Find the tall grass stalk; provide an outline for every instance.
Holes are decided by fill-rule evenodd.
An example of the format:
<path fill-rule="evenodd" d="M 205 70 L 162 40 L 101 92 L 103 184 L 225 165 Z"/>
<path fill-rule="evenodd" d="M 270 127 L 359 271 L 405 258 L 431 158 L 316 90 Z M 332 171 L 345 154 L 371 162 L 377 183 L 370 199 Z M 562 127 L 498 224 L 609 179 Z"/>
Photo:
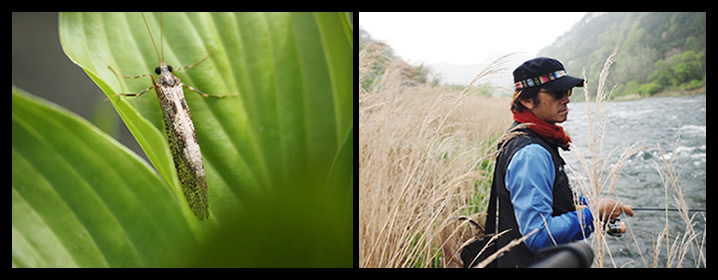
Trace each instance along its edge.
<path fill-rule="evenodd" d="M 678 140 L 676 140 L 671 156 L 667 157 L 664 153 L 660 145 L 657 145 L 663 164 L 662 168 L 654 159 L 655 164 L 665 188 L 665 205 L 669 208 L 668 197 L 672 190 L 673 206 L 679 210 L 679 214 L 685 225 L 685 229 L 683 233 L 676 234 L 672 245 L 670 242 L 670 237 L 668 211 L 665 211 L 665 226 L 663 231 L 659 236 L 659 241 L 664 238 L 666 243 L 665 253 L 667 257 L 666 267 L 678 267 L 682 266 L 688 253 L 692 255 L 695 267 L 706 266 L 706 258 L 703 250 L 705 247 L 705 229 L 702 233 L 702 238 L 700 237 L 701 233 L 695 230 L 694 225 L 699 214 L 702 215 L 702 221 L 705 225 L 705 216 L 699 212 L 689 215 L 688 207 L 684 197 L 682 188 L 679 182 L 680 175 L 684 169 L 690 162 L 688 162 L 681 167 L 679 171 L 676 170 L 675 163 Z M 661 245 L 657 242 L 655 246 L 654 255 L 654 267 L 656 267 Z"/>
<path fill-rule="evenodd" d="M 569 165 L 569 169 L 575 174 L 579 192 L 583 194 L 591 201 L 590 205 L 593 216 L 593 225 L 595 229 L 592 240 L 592 246 L 597 253 L 594 262 L 599 267 L 605 267 L 605 258 L 606 254 L 615 267 L 615 263 L 605 238 L 604 225 L 598 214 L 598 201 L 603 197 L 608 196 L 620 201 L 615 186 L 625 161 L 633 155 L 643 150 L 650 148 L 652 146 L 640 146 L 640 143 L 635 143 L 624 150 L 617 162 L 612 167 L 608 166 L 610 157 L 619 147 L 614 148 L 606 154 L 604 150 L 604 143 L 606 120 L 607 115 L 603 107 L 603 102 L 609 97 L 610 93 L 606 87 L 606 81 L 613 63 L 612 58 L 616 55 L 614 51 L 606 60 L 600 73 L 597 90 L 595 97 L 592 102 L 590 92 L 584 87 L 589 131 L 588 143 L 589 157 L 584 156 L 584 152 L 578 146 L 571 146 L 574 153 L 583 168 L 584 177 L 578 171 Z"/>
<path fill-rule="evenodd" d="M 619 147 L 615 148 L 605 154 L 603 143 L 607 115 L 603 107 L 603 103 L 610 94 L 605 83 L 610 71 L 612 59 L 616 54 L 615 52 L 607 58 L 599 77 L 597 92 L 592 102 L 590 92 L 585 90 L 586 107 L 589 129 L 588 158 L 578 146 L 572 146 L 575 155 L 580 163 L 582 170 L 577 170 L 568 165 L 569 170 L 575 175 L 574 186 L 592 202 L 590 205 L 594 218 L 593 222 L 595 230 L 593 238 L 589 239 L 595 252 L 594 267 L 606 267 L 606 256 L 613 267 L 617 267 L 603 229 L 604 225 L 598 214 L 597 203 L 602 197 L 610 197 L 622 201 L 616 190 L 616 185 L 623 167 L 627 160 L 637 153 L 652 148 L 658 148 L 664 163 L 663 168 L 655 163 L 657 169 L 665 187 L 665 208 L 671 207 L 668 202 L 668 194 L 672 191 L 677 209 L 681 209 L 681 217 L 686 224 L 686 231 L 681 235 L 676 235 L 671 242 L 671 237 L 668 224 L 668 212 L 666 212 L 665 230 L 655 238 L 652 248 L 654 256 L 653 267 L 657 266 L 658 256 L 664 246 L 668 261 L 666 267 L 683 264 L 686 255 L 690 253 L 696 256 L 696 266 L 705 265 L 705 256 L 703 252 L 705 236 L 704 230 L 702 240 L 699 245 L 699 234 L 694 231 L 693 226 L 696 215 L 689 217 L 687 208 L 680 185 L 673 161 L 674 155 L 668 161 L 659 144 L 653 145 L 643 145 L 638 141 L 625 149 L 614 164 L 610 164 L 610 160 Z M 629 224 L 630 234 L 645 266 L 649 266 L 644 257 L 640 245 Z"/>

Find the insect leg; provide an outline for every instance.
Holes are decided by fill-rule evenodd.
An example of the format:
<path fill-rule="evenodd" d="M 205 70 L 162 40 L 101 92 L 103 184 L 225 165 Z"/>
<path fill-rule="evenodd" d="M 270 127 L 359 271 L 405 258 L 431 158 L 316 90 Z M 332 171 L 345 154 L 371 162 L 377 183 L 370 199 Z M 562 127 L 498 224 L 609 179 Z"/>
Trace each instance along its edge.
<path fill-rule="evenodd" d="M 119 93 L 105 99 L 105 101 L 109 99 L 109 98 L 113 98 L 119 96 L 128 96 L 139 97 L 154 87 L 155 86 L 151 86 L 139 93 Z"/>
<path fill-rule="evenodd" d="M 183 83 L 182 82 L 182 86 L 186 87 L 186 88 L 195 92 L 199 94 L 204 97 L 215 98 L 222 98 L 234 96 L 238 96 L 239 94 L 220 95 L 210 95 L 206 93 L 204 93 L 190 86 Z"/>
<path fill-rule="evenodd" d="M 139 97 L 143 95 L 146 92 L 153 88 L 155 86 L 151 86 L 139 93 L 130 94 L 128 93 L 122 93 L 116 94 L 110 97 L 105 98 L 105 102 L 106 101 L 111 98 L 113 98 L 119 96 L 128 96 Z M 116 76 L 128 79 L 136 79 L 149 76 L 151 77 L 151 74 L 143 74 L 136 76 L 126 76 L 118 73 L 115 69 L 110 66 L 107 67 L 116 75 Z"/>
<path fill-rule="evenodd" d="M 189 69 L 203 62 L 212 55 L 213 52 L 210 52 L 208 55 L 196 62 L 190 65 L 186 66 L 176 69 L 174 69 L 173 73 L 175 72 Z"/>
<path fill-rule="evenodd" d="M 136 76 L 126 76 L 118 73 L 115 69 L 110 66 L 107 67 L 116 75 L 116 76 L 128 79 L 136 79 L 144 77 L 151 76 L 151 74 L 143 74 Z"/>

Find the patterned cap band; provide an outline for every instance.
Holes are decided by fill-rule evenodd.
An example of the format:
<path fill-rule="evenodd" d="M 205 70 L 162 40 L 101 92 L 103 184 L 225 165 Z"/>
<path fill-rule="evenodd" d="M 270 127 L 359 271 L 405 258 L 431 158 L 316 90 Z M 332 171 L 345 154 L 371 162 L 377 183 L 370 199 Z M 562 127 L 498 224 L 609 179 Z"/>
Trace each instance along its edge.
<path fill-rule="evenodd" d="M 520 81 L 515 83 L 516 88 L 519 89 L 528 88 L 538 86 L 549 82 L 562 77 L 567 76 L 566 70 L 560 70 L 548 74 Z"/>

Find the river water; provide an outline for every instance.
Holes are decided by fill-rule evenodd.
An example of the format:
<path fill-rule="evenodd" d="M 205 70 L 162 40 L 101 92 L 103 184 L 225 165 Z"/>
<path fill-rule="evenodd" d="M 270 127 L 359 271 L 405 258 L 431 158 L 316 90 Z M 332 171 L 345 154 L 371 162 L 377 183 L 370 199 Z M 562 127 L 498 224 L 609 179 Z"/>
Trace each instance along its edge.
<path fill-rule="evenodd" d="M 680 172 L 679 181 L 688 209 L 706 209 L 706 95 L 676 97 L 661 97 L 621 102 L 604 102 L 602 106 L 607 115 L 604 142 L 604 155 L 618 146 L 616 151 L 609 155 L 606 169 L 613 168 L 624 150 L 638 141 L 642 141 L 640 146 L 660 144 L 666 159 L 669 161 L 673 152 L 675 156 L 673 165 L 676 172 Z M 666 207 L 665 188 L 655 164 L 664 169 L 663 158 L 656 147 L 636 153 L 625 162 L 615 188 L 621 201 L 635 207 Z M 665 211 L 636 211 L 634 217 L 622 217 L 632 231 L 640 248 L 638 250 L 629 230 L 623 237 L 608 236 L 606 240 L 611 250 L 616 267 L 653 267 L 653 244 L 665 227 Z M 570 103 L 568 119 L 562 125 L 572 138 L 573 144 L 589 159 L 589 129 L 585 103 Z M 669 212 L 669 237 L 672 246 L 677 236 L 679 245 L 686 230 L 686 224 L 677 212 Z M 561 153 L 568 164 L 579 173 L 566 172 L 572 179 L 572 186 L 577 187 L 576 179 L 586 175 L 575 151 Z M 705 213 L 698 212 L 692 223 L 699 234 L 697 245 L 701 244 L 705 227 Z M 669 261 L 666 252 L 666 240 L 662 239 L 657 267 L 666 267 Z M 689 248 L 681 267 L 695 267 L 694 255 Z M 674 198 L 676 192 L 669 187 L 668 198 L 668 207 L 677 207 Z M 606 267 L 614 267 L 606 254 L 603 261 Z M 677 260 L 672 260 L 671 266 L 675 267 Z M 693 249 L 694 254 L 698 253 L 697 249 Z M 643 253 L 643 261 L 639 252 Z"/>

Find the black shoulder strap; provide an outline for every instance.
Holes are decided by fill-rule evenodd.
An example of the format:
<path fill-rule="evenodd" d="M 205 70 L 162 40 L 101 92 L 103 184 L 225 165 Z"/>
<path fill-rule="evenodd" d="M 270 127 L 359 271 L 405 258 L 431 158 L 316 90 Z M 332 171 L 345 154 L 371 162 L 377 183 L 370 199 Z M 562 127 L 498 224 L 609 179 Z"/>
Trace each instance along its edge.
<path fill-rule="evenodd" d="M 498 208 L 498 196 L 496 187 L 494 182 L 492 183 L 490 196 L 489 201 L 489 206 L 487 211 L 488 213 L 485 224 L 485 233 L 488 234 L 492 233 L 497 234 L 498 224 L 497 210 Z"/>

